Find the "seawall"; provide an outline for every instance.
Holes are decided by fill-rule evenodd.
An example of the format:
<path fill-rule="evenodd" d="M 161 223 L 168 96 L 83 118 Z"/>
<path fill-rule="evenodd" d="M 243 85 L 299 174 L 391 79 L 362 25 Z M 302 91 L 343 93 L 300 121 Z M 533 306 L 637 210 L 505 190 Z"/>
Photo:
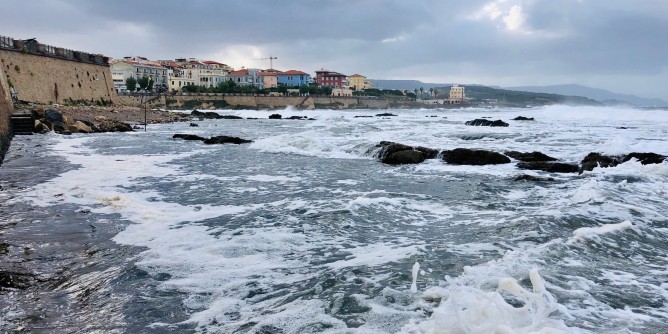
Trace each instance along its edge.
<path fill-rule="evenodd" d="M 11 98 L 9 87 L 3 68 L 0 68 L 0 164 L 1 166 L 5 154 L 8 148 L 11 137 L 10 116 L 13 110 L 13 105 Z"/>
<path fill-rule="evenodd" d="M 429 107 L 408 99 L 381 98 L 369 97 L 338 97 L 316 96 L 276 96 L 208 93 L 209 94 L 185 94 L 161 96 L 144 96 L 143 101 L 149 101 L 148 108 L 183 109 L 187 110 L 200 109 L 283 109 L 289 106 L 299 109 L 377 109 L 400 108 L 414 108 Z M 121 105 L 137 107 L 141 106 L 142 97 L 135 95 L 119 95 L 118 100 Z"/>

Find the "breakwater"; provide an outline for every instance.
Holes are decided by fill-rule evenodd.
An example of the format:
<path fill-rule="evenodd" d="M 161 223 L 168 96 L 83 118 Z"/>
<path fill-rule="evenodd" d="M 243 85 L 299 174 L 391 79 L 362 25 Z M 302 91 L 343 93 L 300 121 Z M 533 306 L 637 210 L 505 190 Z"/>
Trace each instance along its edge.
<path fill-rule="evenodd" d="M 118 102 L 123 105 L 138 107 L 144 102 L 148 101 L 147 105 L 151 108 L 180 109 L 188 110 L 193 109 L 282 109 L 290 106 L 299 109 L 307 110 L 318 109 L 331 109 L 335 110 L 354 109 L 377 109 L 400 108 L 421 108 L 430 106 L 405 98 L 350 97 L 310 96 L 278 96 L 243 94 L 204 93 L 202 94 L 185 94 L 153 96 L 129 95 L 122 95 L 118 97 Z"/>

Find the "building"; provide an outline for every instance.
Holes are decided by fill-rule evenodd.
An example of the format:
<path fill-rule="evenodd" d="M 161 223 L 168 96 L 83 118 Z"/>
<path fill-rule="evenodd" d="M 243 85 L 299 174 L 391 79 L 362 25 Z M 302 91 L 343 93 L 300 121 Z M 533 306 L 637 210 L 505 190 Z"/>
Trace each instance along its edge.
<path fill-rule="evenodd" d="M 259 73 L 259 74 L 263 81 L 263 87 L 266 88 L 276 88 L 278 85 L 278 76 L 277 72 L 273 71 L 263 71 Z"/>
<path fill-rule="evenodd" d="M 295 70 L 289 70 L 284 72 L 278 72 L 278 84 L 283 85 L 290 87 L 298 87 L 306 85 L 307 87 L 311 81 L 311 76 L 307 73 L 301 71 Z"/>
<path fill-rule="evenodd" d="M 465 95 L 465 88 L 456 84 L 451 87 L 449 94 L 449 98 L 444 102 L 447 104 L 457 104 L 468 103 L 468 100 Z"/>
<path fill-rule="evenodd" d="M 341 88 L 347 86 L 347 76 L 343 74 L 322 69 L 316 72 L 316 87 L 324 87 Z"/>
<path fill-rule="evenodd" d="M 227 75 L 227 79 L 234 82 L 240 86 L 254 86 L 260 89 L 264 89 L 264 79 L 259 75 L 261 70 L 257 69 L 244 69 L 231 72 Z"/>
<path fill-rule="evenodd" d="M 333 88 L 332 91 L 331 96 L 353 96 L 353 91 L 349 88 L 345 87 L 343 88 Z"/>
<path fill-rule="evenodd" d="M 128 78 L 132 77 L 137 80 L 145 76 L 150 78 L 153 82 L 154 89 L 162 88 L 167 89 L 168 85 L 168 68 L 164 67 L 158 62 L 151 61 L 143 57 L 126 57 L 122 59 L 113 61 L 111 65 L 112 79 L 117 92 L 123 92 L 127 90 L 125 83 Z"/>
<path fill-rule="evenodd" d="M 353 89 L 359 91 L 366 89 L 373 88 L 372 84 L 366 77 L 359 74 L 354 74 L 350 76 L 348 76 L 348 86 Z"/>

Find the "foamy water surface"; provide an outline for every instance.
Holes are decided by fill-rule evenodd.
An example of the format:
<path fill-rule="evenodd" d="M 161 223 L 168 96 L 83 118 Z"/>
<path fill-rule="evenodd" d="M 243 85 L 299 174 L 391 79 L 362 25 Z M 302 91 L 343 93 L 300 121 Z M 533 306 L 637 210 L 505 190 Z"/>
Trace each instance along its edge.
<path fill-rule="evenodd" d="M 145 331 L 177 331 L 184 324 L 199 332 L 218 333 L 668 333 L 668 164 L 643 165 L 633 160 L 612 168 L 598 168 L 580 175 L 521 171 L 513 164 L 486 166 L 454 166 L 435 158 L 417 166 L 383 166 L 372 156 L 378 141 L 387 140 L 439 149 L 472 148 L 499 151 L 539 151 L 567 162 L 578 162 L 589 152 L 609 153 L 652 152 L 668 155 L 668 113 L 664 111 L 558 106 L 539 109 L 505 110 L 388 110 L 397 117 L 354 118 L 358 115 L 375 115 L 377 111 L 282 111 L 283 116 L 307 115 L 316 121 L 266 120 L 271 111 L 220 111 L 260 120 L 202 120 L 195 129 L 183 123 L 150 126 L 147 132 L 77 136 L 46 135 L 45 145 L 77 167 L 49 181 L 50 185 L 26 189 L 20 198 L 47 208 L 58 203 L 71 203 L 102 217 L 114 213 L 131 224 L 112 239 L 119 244 L 141 247 L 139 255 L 126 262 L 147 273 L 146 280 L 158 280 L 158 293 L 148 299 L 159 306 L 162 294 L 178 295 L 188 318 L 184 323 L 145 322 Z M 255 140 L 246 145 L 212 145 L 170 139 L 173 133 L 190 133 L 202 136 L 229 135 Z M 507 128 L 469 127 L 463 122 L 484 116 L 511 123 Z M 555 178 L 553 182 L 513 181 L 520 173 Z M 535 121 L 509 121 L 518 115 L 534 117 Z"/>

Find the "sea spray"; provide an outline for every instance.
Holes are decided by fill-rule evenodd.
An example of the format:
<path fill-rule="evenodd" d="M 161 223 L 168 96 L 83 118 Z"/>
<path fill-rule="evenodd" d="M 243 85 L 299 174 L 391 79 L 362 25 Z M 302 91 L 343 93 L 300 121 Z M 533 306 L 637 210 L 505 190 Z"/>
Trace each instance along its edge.
<path fill-rule="evenodd" d="M 417 277 L 419 273 L 420 269 L 420 265 L 419 262 L 416 261 L 412 268 L 412 282 L 410 290 L 412 294 L 417 292 Z"/>

